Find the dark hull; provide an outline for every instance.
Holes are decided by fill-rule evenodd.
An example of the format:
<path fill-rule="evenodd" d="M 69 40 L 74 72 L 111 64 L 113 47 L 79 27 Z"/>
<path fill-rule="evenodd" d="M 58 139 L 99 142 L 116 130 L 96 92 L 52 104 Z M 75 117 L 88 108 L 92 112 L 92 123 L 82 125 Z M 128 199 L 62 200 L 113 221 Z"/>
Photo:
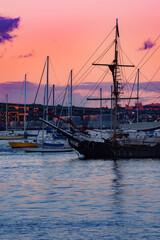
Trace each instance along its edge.
<path fill-rule="evenodd" d="M 160 143 L 157 143 L 157 144 L 153 146 L 150 144 L 140 143 L 142 144 L 130 144 L 120 145 L 117 141 L 113 142 L 109 140 L 107 140 L 103 142 L 98 142 L 86 140 L 83 140 L 66 131 L 46 121 L 47 120 L 39 119 L 41 120 L 50 126 L 54 128 L 64 136 L 68 138 L 69 143 L 71 146 L 73 148 L 79 152 L 79 154 L 83 154 L 85 159 L 121 159 L 146 158 L 150 158 L 155 159 L 160 158 Z"/>
<path fill-rule="evenodd" d="M 139 145 L 126 145 L 122 146 L 117 143 L 113 143 L 109 141 L 104 142 L 99 142 L 87 141 L 77 142 L 70 139 L 69 142 L 71 146 L 79 152 L 79 153 L 84 155 L 85 159 L 121 159 L 142 158 L 160 158 L 160 144 L 156 144 L 155 146 L 147 145 L 143 144 Z"/>

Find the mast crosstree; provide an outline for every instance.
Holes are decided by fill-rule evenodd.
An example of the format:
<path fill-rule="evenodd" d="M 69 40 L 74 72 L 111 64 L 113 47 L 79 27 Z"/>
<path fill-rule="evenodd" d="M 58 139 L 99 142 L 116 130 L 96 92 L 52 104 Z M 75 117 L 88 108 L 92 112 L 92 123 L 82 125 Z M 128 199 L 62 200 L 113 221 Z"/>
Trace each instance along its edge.
<path fill-rule="evenodd" d="M 115 97 L 111 98 L 115 101 L 114 114 L 114 125 L 113 140 L 117 139 L 116 138 L 117 119 L 117 114 L 118 102 L 121 91 L 121 85 L 119 81 L 121 81 L 119 71 L 120 73 L 119 67 L 134 67 L 134 65 L 122 65 L 118 64 L 118 46 L 117 48 L 119 35 L 118 23 L 118 19 L 116 19 L 116 25 L 115 42 L 115 50 L 114 59 L 112 63 L 113 64 L 103 64 L 93 63 L 92 65 L 104 66 L 108 66 L 110 71 L 111 71 L 113 79 L 113 96 Z M 106 100 L 106 98 L 102 99 L 100 100 Z M 131 98 L 134 99 L 138 99 L 136 98 Z M 123 98 L 121 99 L 125 99 L 127 98 Z M 88 99 L 90 101 L 91 99 Z M 95 99 L 92 99 L 93 101 Z"/>

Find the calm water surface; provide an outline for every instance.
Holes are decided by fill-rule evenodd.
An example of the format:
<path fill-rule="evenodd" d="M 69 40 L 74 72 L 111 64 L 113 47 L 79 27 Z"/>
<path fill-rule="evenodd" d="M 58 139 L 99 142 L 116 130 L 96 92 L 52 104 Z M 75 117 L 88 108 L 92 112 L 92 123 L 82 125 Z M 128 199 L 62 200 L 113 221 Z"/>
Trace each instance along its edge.
<path fill-rule="evenodd" d="M 0 239 L 25 240 L 35 240 L 62 239 L 66 240 L 79 239 L 123 239 L 121 240 L 130 239 L 160 239 L 160 160 L 123 160 L 119 161 L 89 160 L 78 160 L 77 155 L 73 153 L 44 154 L 40 153 L 33 154 L 13 151 L 8 147 L 1 147 L 0 152 Z"/>

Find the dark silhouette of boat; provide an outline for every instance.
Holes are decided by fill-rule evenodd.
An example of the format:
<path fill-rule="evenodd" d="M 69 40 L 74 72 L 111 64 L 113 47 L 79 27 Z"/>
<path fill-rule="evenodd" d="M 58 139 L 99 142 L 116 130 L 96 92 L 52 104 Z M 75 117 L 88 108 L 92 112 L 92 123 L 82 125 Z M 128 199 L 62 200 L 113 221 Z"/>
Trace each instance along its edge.
<path fill-rule="evenodd" d="M 69 132 L 54 125 L 45 120 L 41 119 L 39 120 L 41 120 L 48 125 L 56 129 L 63 135 L 68 138 L 69 143 L 73 149 L 74 148 L 81 156 L 82 154 L 85 159 L 119 159 L 142 158 L 160 158 L 160 139 L 157 139 L 157 141 L 149 141 L 151 142 L 143 141 L 144 142 L 140 141 L 139 142 L 133 139 L 131 143 L 128 138 L 129 134 L 117 134 L 117 135 L 116 139 L 110 138 L 106 139 L 92 137 L 82 133 L 78 132 L 74 133 Z M 119 140 L 124 138 L 126 141 L 124 142 Z"/>
<path fill-rule="evenodd" d="M 117 115 L 118 101 L 121 99 L 125 99 L 120 97 L 121 94 L 119 80 L 119 69 L 122 67 L 135 67 L 132 65 L 120 65 L 118 62 L 118 51 L 117 44 L 119 36 L 118 21 L 116 19 L 116 25 L 115 29 L 116 29 L 114 45 L 115 45 L 115 50 L 114 59 L 111 64 L 98 64 L 94 63 L 93 65 L 99 65 L 108 67 L 112 74 L 113 80 L 113 93 L 111 98 L 114 102 L 114 128 L 112 134 L 113 135 L 109 137 L 99 136 L 97 137 L 80 133 L 77 129 L 73 132 L 64 130 L 42 119 L 41 120 L 50 126 L 56 129 L 63 135 L 67 137 L 70 145 L 80 154 L 84 156 L 85 159 L 119 159 L 142 158 L 160 158 L 160 138 L 153 138 L 149 140 L 144 138 L 137 139 L 137 135 L 131 138 L 131 130 L 117 132 Z M 151 127 L 150 130 L 151 130 L 158 129 L 153 126 L 153 129 Z"/>

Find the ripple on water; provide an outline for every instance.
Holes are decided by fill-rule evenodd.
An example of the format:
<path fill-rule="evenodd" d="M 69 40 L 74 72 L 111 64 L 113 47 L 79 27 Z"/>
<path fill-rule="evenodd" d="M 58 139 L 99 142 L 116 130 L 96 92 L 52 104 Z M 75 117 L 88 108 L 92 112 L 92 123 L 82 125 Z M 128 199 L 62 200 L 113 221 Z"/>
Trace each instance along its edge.
<path fill-rule="evenodd" d="M 160 179 L 159 173 L 160 167 L 160 162 L 157 160 L 123 160 L 115 162 L 113 161 L 93 160 L 87 161 L 78 160 L 76 154 L 72 153 L 54 154 L 26 154 L 18 152 L 14 152 L 0 155 L 0 208 L 1 212 L 0 219 L 0 233 L 1 239 L 87 239 L 159 239 L 160 191 L 159 183 Z"/>

